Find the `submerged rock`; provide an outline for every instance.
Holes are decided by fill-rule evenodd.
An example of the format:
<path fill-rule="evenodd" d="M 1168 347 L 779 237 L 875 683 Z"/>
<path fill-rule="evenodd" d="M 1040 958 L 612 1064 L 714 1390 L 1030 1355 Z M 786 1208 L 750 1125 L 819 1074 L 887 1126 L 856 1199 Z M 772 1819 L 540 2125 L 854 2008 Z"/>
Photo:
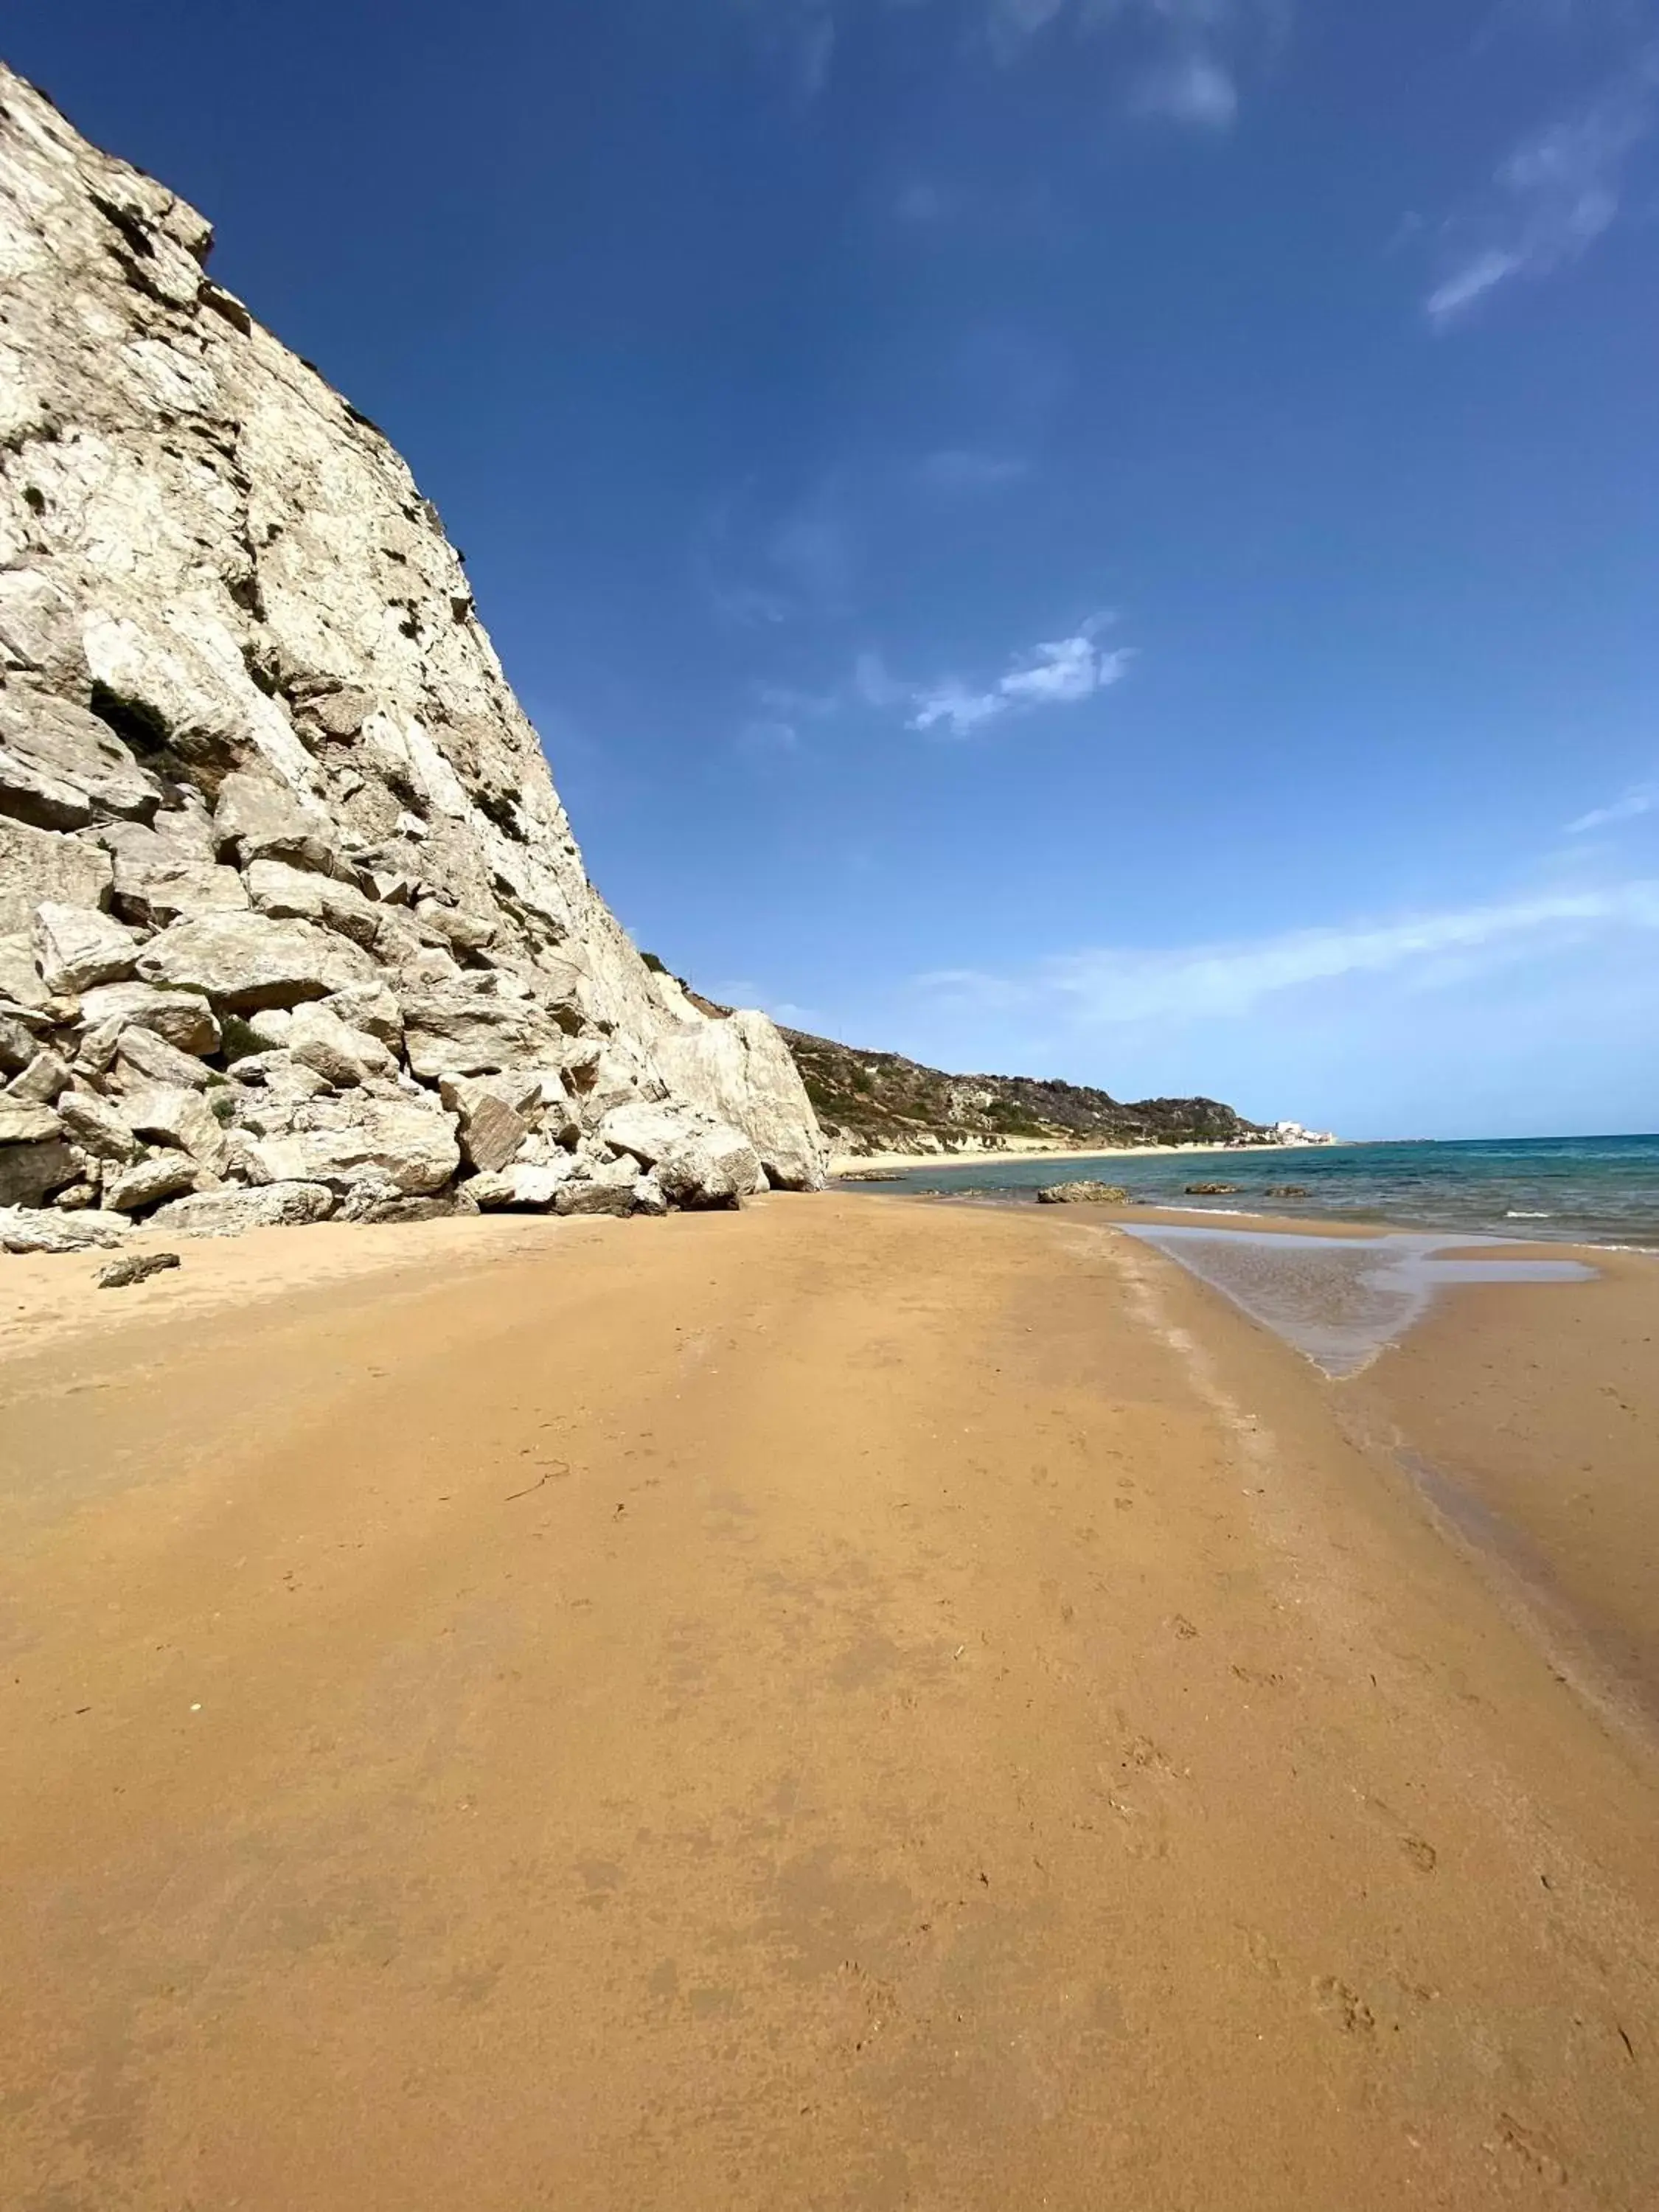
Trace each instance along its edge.
<path fill-rule="evenodd" d="M 1131 1202 L 1127 1188 L 1085 1180 L 1041 1188 L 1036 1194 L 1038 1202 L 1043 1204 L 1080 1203 L 1124 1204 Z"/>

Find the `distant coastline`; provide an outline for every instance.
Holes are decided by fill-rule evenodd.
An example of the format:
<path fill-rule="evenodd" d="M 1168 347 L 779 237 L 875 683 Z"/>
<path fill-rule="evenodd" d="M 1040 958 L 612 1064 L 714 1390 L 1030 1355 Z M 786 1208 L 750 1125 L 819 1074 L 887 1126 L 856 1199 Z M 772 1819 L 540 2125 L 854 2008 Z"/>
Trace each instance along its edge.
<path fill-rule="evenodd" d="M 854 1175 L 868 1170 L 908 1170 L 928 1168 L 953 1168 L 1036 1158 L 1067 1160 L 1124 1158 L 1144 1158 L 1221 1154 L 1231 1158 L 1273 1157 L 1304 1151 L 1330 1152 L 1349 1140 L 1324 1139 L 1243 1146 L 1223 1142 L 1196 1142 L 1176 1145 L 1111 1146 L 1099 1143 L 1066 1145 L 1047 1140 L 1012 1137 L 994 1147 L 970 1144 L 952 1151 L 833 1153 L 828 1170 L 832 1176 Z"/>

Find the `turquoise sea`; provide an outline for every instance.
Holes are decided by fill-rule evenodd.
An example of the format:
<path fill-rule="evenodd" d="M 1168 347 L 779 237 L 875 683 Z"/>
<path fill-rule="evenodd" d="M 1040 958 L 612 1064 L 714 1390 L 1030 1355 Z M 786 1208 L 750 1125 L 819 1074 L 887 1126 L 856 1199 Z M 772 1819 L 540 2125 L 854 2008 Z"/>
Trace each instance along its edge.
<path fill-rule="evenodd" d="M 1267 1151 L 1079 1158 L 979 1158 L 968 1164 L 914 1170 L 902 1179 L 908 1188 L 1013 1196 L 1058 1181 L 1090 1178 L 1121 1185 L 1139 1200 L 1222 1212 L 1264 1212 L 1290 1217 L 1351 1218 L 1401 1227 L 1487 1233 L 1511 1237 L 1659 1247 L 1659 1134 L 1448 1142 L 1391 1142 Z M 1188 1197 L 1184 1186 L 1202 1180 L 1236 1184 L 1236 1194 L 1209 1198 Z M 1271 1187 L 1291 1185 L 1306 1192 L 1301 1199 L 1269 1195 Z"/>

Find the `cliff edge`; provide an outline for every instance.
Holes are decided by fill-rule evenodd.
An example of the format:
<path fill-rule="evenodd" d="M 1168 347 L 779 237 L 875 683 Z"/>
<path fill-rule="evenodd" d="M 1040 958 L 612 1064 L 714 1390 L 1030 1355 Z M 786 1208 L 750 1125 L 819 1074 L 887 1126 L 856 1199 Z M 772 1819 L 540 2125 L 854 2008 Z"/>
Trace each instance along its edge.
<path fill-rule="evenodd" d="M 264 1221 L 506 1206 L 608 1212 L 734 1202 L 754 1189 L 821 1186 L 823 1144 L 789 1050 L 763 1015 L 708 1016 L 644 963 L 589 882 L 533 730 L 511 693 L 437 514 L 384 436 L 205 274 L 210 224 L 159 183 L 88 145 L 38 92 L 0 65 L 0 1243 L 106 1241 L 132 1217 L 204 1231 Z"/>

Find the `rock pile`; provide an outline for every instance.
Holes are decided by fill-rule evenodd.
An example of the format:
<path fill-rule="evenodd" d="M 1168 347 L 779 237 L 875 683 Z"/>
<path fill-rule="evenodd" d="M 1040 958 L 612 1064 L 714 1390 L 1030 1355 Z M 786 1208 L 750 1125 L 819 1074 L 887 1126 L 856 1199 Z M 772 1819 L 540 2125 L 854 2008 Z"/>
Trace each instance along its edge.
<path fill-rule="evenodd" d="M 508 688 L 439 519 L 384 437 L 204 274 L 210 226 L 162 185 L 87 144 L 40 94 L 0 67 L 0 1248 L 44 1251 L 108 1242 L 140 1216 L 187 1235 L 337 1216 L 371 1221 L 483 1207 L 614 1213 L 735 1203 L 755 1190 L 823 1185 L 823 1141 L 789 1052 L 763 1015 L 705 1016 L 670 978 L 650 971 L 590 884 L 534 734 Z"/>

